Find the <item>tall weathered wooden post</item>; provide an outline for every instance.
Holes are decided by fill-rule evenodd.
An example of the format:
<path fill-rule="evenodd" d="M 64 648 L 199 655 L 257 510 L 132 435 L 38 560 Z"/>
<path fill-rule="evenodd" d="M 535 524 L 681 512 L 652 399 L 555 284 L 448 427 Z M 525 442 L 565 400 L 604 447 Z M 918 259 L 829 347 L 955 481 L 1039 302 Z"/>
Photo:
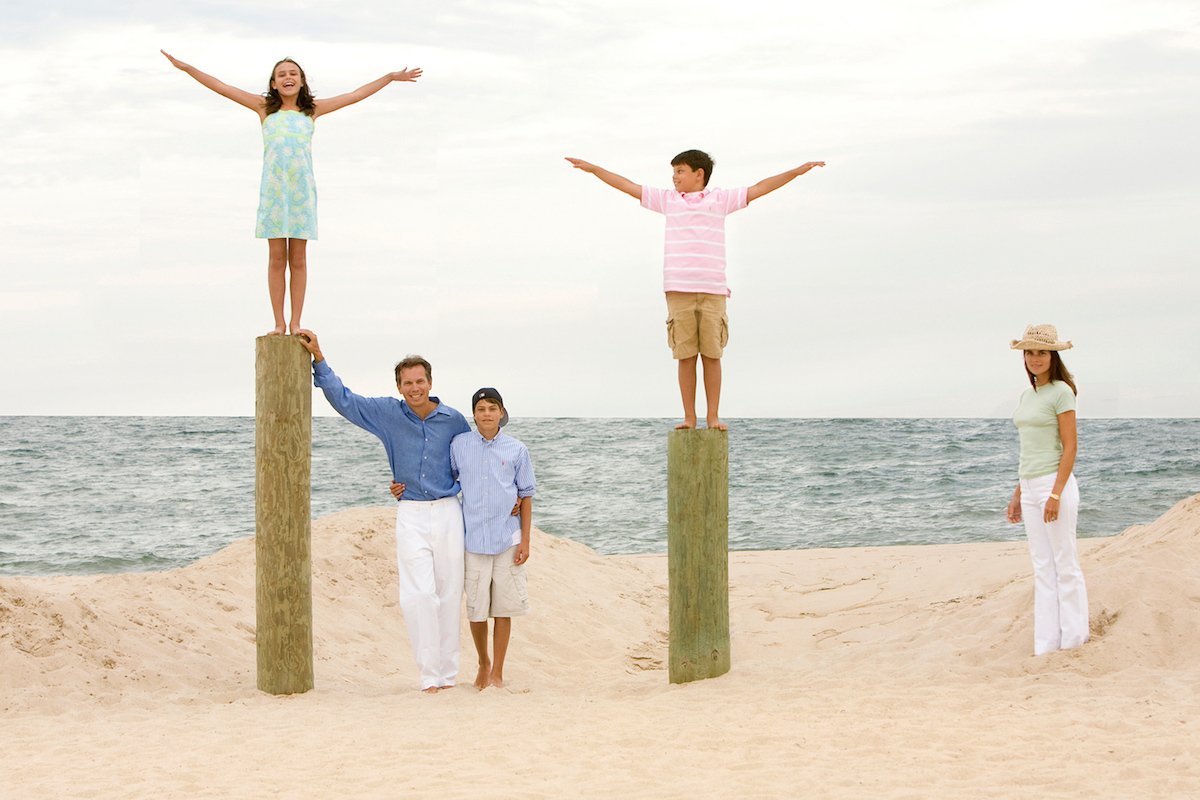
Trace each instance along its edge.
<path fill-rule="evenodd" d="M 668 436 L 668 562 L 669 584 L 669 679 L 671 683 L 682 683 L 722 675 L 730 669 L 728 578 L 728 437 L 726 431 L 705 429 L 673 430 Z"/>
<path fill-rule="evenodd" d="M 277 695 L 307 692 L 314 687 L 312 629 L 310 487 L 311 467 L 311 357 L 295 336 L 259 336 L 256 341 L 256 609 L 257 689 Z"/>

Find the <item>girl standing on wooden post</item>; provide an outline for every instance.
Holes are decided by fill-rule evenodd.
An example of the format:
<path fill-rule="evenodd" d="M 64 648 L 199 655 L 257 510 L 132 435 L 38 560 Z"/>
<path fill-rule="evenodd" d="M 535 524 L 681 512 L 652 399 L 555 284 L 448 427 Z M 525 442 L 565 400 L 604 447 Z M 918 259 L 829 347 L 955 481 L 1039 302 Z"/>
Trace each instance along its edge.
<path fill-rule="evenodd" d="M 412 82 L 422 75 L 420 67 L 390 73 L 353 91 L 327 99 L 316 99 L 312 95 L 302 68 L 292 59 L 281 59 L 272 70 L 267 93 L 259 95 L 233 87 L 175 58 L 164 51 L 159 51 L 177 68 L 185 72 L 202 85 L 258 114 L 263 130 L 264 158 L 255 237 L 267 239 L 269 247 L 268 288 L 274 319 L 272 334 L 296 333 L 299 329 L 307 282 L 306 244 L 317 237 L 317 197 L 311 157 L 311 139 L 316 118 L 367 98 L 393 81 Z M 290 270 L 291 315 L 285 324 L 284 301 Z"/>

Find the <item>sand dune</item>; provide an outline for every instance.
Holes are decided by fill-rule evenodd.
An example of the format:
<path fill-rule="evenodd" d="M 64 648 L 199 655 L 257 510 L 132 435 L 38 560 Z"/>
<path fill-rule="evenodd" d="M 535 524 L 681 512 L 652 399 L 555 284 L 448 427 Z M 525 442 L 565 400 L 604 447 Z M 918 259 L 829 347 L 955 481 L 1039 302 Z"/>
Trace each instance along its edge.
<path fill-rule="evenodd" d="M 1091 599 L 1092 641 L 1077 651 L 1032 657 L 1032 583 L 1023 543 L 738 553 L 730 561 L 733 670 L 722 678 L 674 687 L 666 680 L 666 558 L 599 556 L 581 545 L 535 532 L 529 587 L 534 615 L 516 621 L 505 690 L 470 689 L 472 651 L 464 628 L 462 682 L 454 691 L 420 695 L 396 596 L 391 508 L 357 509 L 317 520 L 313 535 L 316 691 L 284 699 L 261 695 L 255 687 L 253 542 L 247 539 L 184 569 L 160 573 L 54 578 L 0 578 L 0 797 L 600 797 L 1196 797 L 1200 788 L 1200 495 L 1184 500 L 1155 523 L 1080 544 Z"/>

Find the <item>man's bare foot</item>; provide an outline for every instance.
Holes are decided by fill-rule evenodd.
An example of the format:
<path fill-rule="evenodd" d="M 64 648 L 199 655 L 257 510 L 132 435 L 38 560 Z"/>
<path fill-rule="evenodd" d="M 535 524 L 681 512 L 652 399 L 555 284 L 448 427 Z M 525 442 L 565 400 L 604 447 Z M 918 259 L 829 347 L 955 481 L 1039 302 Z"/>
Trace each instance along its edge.
<path fill-rule="evenodd" d="M 500 688 L 504 688 L 504 681 L 502 675 L 492 674 L 489 679 L 489 685 L 495 687 Z"/>
<path fill-rule="evenodd" d="M 481 691 L 488 686 L 491 676 L 491 665 L 488 663 L 479 665 L 479 671 L 473 685 Z"/>
<path fill-rule="evenodd" d="M 675 430 L 694 429 L 697 425 L 697 421 L 695 417 L 686 417 L 683 421 L 675 426 Z"/>
<path fill-rule="evenodd" d="M 715 418 L 710 418 L 706 420 L 707 428 L 718 430 L 728 430 L 728 425 Z"/>
<path fill-rule="evenodd" d="M 268 332 L 267 335 L 284 335 L 286 331 L 286 327 L 282 324 L 276 326 L 273 330 Z"/>
<path fill-rule="evenodd" d="M 435 694 L 441 691 L 441 687 L 428 687 L 421 690 L 423 693 L 430 694 Z"/>

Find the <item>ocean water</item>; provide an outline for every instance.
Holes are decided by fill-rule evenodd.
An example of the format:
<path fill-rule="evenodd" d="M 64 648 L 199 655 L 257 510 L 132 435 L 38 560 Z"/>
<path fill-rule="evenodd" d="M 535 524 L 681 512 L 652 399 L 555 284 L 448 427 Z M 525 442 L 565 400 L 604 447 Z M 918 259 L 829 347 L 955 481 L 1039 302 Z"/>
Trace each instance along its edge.
<path fill-rule="evenodd" d="M 0 417 L 0 575 L 68 574 L 167 569 L 188 564 L 254 532 L 254 419 L 221 417 Z M 1024 531 L 1004 521 L 1004 510 L 1016 480 L 1017 440 L 1010 421 L 995 419 L 730 419 L 730 548 L 748 550 L 1016 540 Z M 673 419 L 517 418 L 505 429 L 529 445 L 539 482 L 533 520 L 542 530 L 587 544 L 602 553 L 663 553 L 666 549 L 666 441 Z M 1080 421 L 1080 454 L 1076 471 L 1082 497 L 1079 535 L 1105 536 L 1156 518 L 1181 498 L 1200 492 L 1200 419 L 1118 419 Z M 390 477 L 382 447 L 373 437 L 337 417 L 313 420 L 312 510 L 315 517 L 351 507 L 393 504 L 387 488 Z"/>

